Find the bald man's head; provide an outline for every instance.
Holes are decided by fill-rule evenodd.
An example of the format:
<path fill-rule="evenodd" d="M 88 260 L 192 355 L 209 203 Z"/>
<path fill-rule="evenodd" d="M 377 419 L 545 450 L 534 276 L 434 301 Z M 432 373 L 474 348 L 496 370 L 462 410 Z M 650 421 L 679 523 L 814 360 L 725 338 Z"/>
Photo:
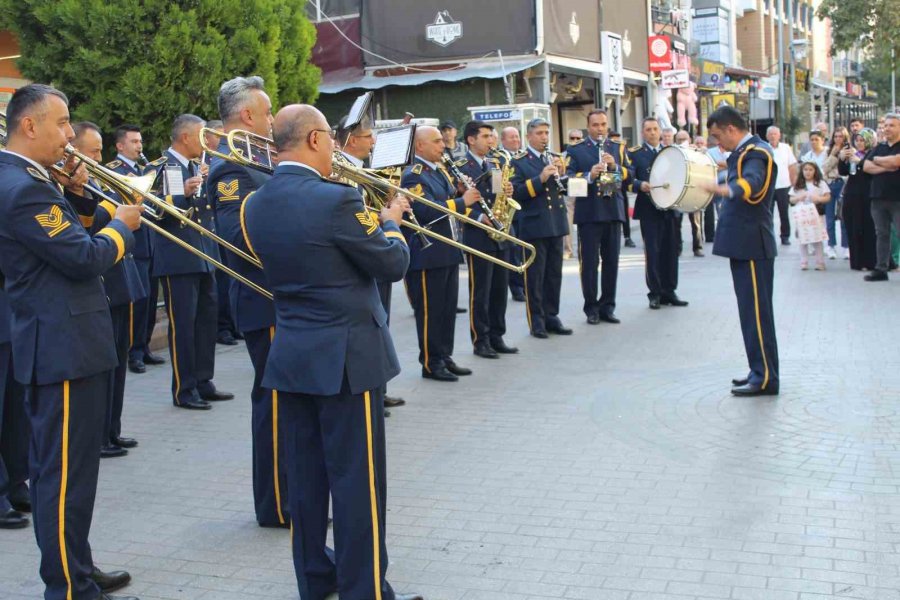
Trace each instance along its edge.
<path fill-rule="evenodd" d="M 415 140 L 416 154 L 427 161 L 432 162 L 436 162 L 440 161 L 444 151 L 445 143 L 441 134 L 437 128 L 430 126 L 424 126 L 416 128 Z"/>
<path fill-rule="evenodd" d="M 332 156 L 334 149 L 334 143 L 331 134 L 331 129 L 324 115 L 312 105 L 293 104 L 282 108 L 275 117 L 273 125 L 273 136 L 279 162 L 290 161 L 303 163 L 316 169 L 322 176 L 328 176 L 331 172 Z"/>

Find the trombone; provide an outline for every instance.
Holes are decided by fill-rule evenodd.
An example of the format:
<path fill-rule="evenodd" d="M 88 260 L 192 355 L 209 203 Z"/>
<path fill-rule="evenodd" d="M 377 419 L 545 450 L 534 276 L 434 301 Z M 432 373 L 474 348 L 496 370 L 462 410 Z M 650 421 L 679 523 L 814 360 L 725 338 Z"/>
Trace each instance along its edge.
<path fill-rule="evenodd" d="M 371 193 L 376 198 L 391 193 L 402 194 L 414 202 L 419 202 L 443 213 L 448 217 L 457 219 L 466 225 L 479 228 L 495 236 L 498 241 L 507 241 L 520 247 L 528 253 L 521 265 L 513 264 L 444 236 L 411 221 L 403 220 L 401 225 L 414 231 L 418 234 L 430 237 L 463 251 L 512 271 L 522 273 L 535 261 L 536 253 L 534 246 L 492 226 L 458 213 L 439 203 L 413 193 L 389 180 L 370 171 L 350 164 L 346 161 L 333 158 L 332 167 L 335 175 L 356 183 Z M 204 132 L 213 133 L 220 137 L 225 137 L 229 150 L 229 155 L 214 150 L 213 156 L 247 167 L 253 168 L 270 174 L 274 172 L 273 159 L 278 156 L 271 139 L 243 130 L 232 130 L 226 134 L 220 131 L 205 129 L 200 132 L 201 143 L 209 154 L 211 150 L 205 145 Z M 254 150 L 266 157 L 268 164 L 254 156 Z"/>
<path fill-rule="evenodd" d="M 190 213 L 168 204 L 148 191 L 142 189 L 145 184 L 148 188 L 154 182 L 146 178 L 134 178 L 121 175 L 101 165 L 92 159 L 76 150 L 69 144 L 65 148 L 66 153 L 79 159 L 85 166 L 88 173 L 103 186 L 118 195 L 121 200 L 107 194 L 97 187 L 89 183 L 85 185 L 85 189 L 103 199 L 117 206 L 130 203 L 139 204 L 147 201 L 155 208 L 152 214 L 157 215 L 156 209 L 170 215 L 181 223 L 191 226 L 229 250 L 260 268 L 261 262 L 190 219 Z M 215 258 L 210 256 L 163 228 L 152 220 L 142 216 L 141 223 L 182 248 L 208 262 L 250 288 L 271 300 L 273 296 L 270 292 Z M 6 146 L 6 113 L 0 110 L 0 149 Z M 59 165 L 51 165 L 50 170 L 67 178 L 72 176 Z"/>

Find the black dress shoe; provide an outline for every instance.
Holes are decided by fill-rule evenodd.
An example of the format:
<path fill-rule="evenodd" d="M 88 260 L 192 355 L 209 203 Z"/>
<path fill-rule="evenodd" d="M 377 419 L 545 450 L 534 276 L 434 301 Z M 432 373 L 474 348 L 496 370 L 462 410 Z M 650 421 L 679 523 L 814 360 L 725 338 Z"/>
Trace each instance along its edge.
<path fill-rule="evenodd" d="M 515 354 L 519 352 L 518 348 L 508 346 L 501 338 L 497 338 L 491 341 L 491 346 L 497 353 L 504 354 Z"/>
<path fill-rule="evenodd" d="M 120 589 L 130 583 L 131 577 L 129 573 L 125 571 L 114 571 L 106 573 L 102 572 L 95 566 L 91 572 L 90 577 L 96 585 L 100 588 L 102 592 L 107 593 Z"/>
<path fill-rule="evenodd" d="M 101 594 L 94 600 L 141 600 L 135 596 L 130 596 L 110 595 L 101 592 Z"/>
<path fill-rule="evenodd" d="M 391 416 L 391 412 L 389 410 L 385 409 L 384 412 L 384 416 L 385 418 L 389 418 Z"/>
<path fill-rule="evenodd" d="M 749 378 L 736 378 L 731 380 L 734 387 L 739 387 L 747 385 L 749 381 Z"/>
<path fill-rule="evenodd" d="M 26 515 L 16 510 L 12 509 L 0 515 L 0 529 L 18 529 L 27 527 L 29 524 L 29 520 Z"/>
<path fill-rule="evenodd" d="M 573 330 L 564 326 L 560 321 L 554 324 L 547 326 L 547 332 L 552 334 L 561 335 L 572 335 Z"/>
<path fill-rule="evenodd" d="M 224 392 L 216 390 L 202 394 L 200 394 L 202 400 L 209 402 L 216 401 L 225 401 L 230 400 L 234 398 L 234 394 L 228 392 Z"/>
<path fill-rule="evenodd" d="M 670 295 L 672 296 L 661 297 L 660 304 L 680 307 L 688 306 L 689 303 L 679 298 L 676 294 Z"/>
<path fill-rule="evenodd" d="M 531 332 L 532 336 L 539 339 L 545 339 L 549 338 L 549 337 L 548 333 L 544 330 L 535 330 Z"/>
<path fill-rule="evenodd" d="M 106 445 L 101 447 L 100 452 L 100 458 L 109 458 L 122 457 L 128 455 L 128 450 L 111 444 Z"/>
<path fill-rule="evenodd" d="M 784 246 L 788 246 L 791 245 L 790 239 L 788 238 L 784 238 L 784 236 L 781 240 L 781 244 Z"/>
<path fill-rule="evenodd" d="M 424 600 L 423 596 L 419 594 L 395 594 L 395 600 Z"/>
<path fill-rule="evenodd" d="M 445 359 L 446 369 L 451 373 L 457 376 L 467 376 L 472 374 L 472 370 L 468 368 L 458 366 L 456 363 L 449 359 Z"/>
<path fill-rule="evenodd" d="M 477 343 L 474 348 L 474 354 L 480 357 L 490 359 L 498 359 L 499 355 L 489 344 L 485 343 Z"/>
<path fill-rule="evenodd" d="M 463 314 L 467 312 L 467 309 L 463 307 L 457 307 L 456 306 L 455 311 L 457 314 Z"/>
<path fill-rule="evenodd" d="M 631 238 L 625 238 L 624 245 L 625 247 L 634 248 L 636 247 L 636 245 Z"/>
<path fill-rule="evenodd" d="M 132 438 L 118 437 L 111 437 L 110 440 L 111 444 L 119 447 L 128 449 L 138 447 L 138 441 Z"/>
<path fill-rule="evenodd" d="M 615 324 L 619 324 L 621 321 L 613 313 L 605 314 L 598 315 L 600 319 L 605 322 Z"/>
<path fill-rule="evenodd" d="M 392 407 L 397 407 L 405 405 L 407 403 L 404 399 L 397 397 L 393 397 L 385 395 L 384 398 L 384 406 L 389 408 Z"/>
<path fill-rule="evenodd" d="M 32 507 L 30 498 L 15 498 L 11 496 L 8 499 L 11 505 L 14 510 L 23 513 L 32 513 Z"/>
<path fill-rule="evenodd" d="M 162 358 L 148 351 L 145 354 L 143 362 L 148 365 L 160 365 L 166 363 L 165 359 Z"/>
<path fill-rule="evenodd" d="M 757 384 L 748 383 L 744 385 L 733 387 L 731 393 L 736 396 L 745 397 L 761 396 L 774 395 L 778 395 L 779 391 L 777 386 L 769 386 L 764 389 L 761 385 Z"/>
<path fill-rule="evenodd" d="M 587 316 L 586 321 L 589 324 L 593 325 L 598 324 L 600 323 L 600 319 L 599 315 L 595 314 L 591 314 Z"/>
<path fill-rule="evenodd" d="M 526 300 L 525 294 L 522 292 L 512 292 L 512 297 L 514 301 L 519 302 L 525 302 Z"/>
<path fill-rule="evenodd" d="M 230 333 L 226 332 L 217 336 L 217 343 L 222 345 L 233 346 L 239 344 Z"/>
<path fill-rule="evenodd" d="M 128 360 L 128 368 L 132 373 L 141 374 L 146 372 L 146 367 L 144 362 L 140 360 Z"/>
<path fill-rule="evenodd" d="M 444 367 L 430 372 L 423 369 L 422 374 L 423 378 L 447 382 L 454 382 L 458 381 L 458 377 L 454 374 Z"/>
<path fill-rule="evenodd" d="M 864 276 L 864 280 L 869 282 L 888 281 L 889 278 L 887 273 L 883 271 L 877 270 L 872 270 L 868 275 Z"/>
<path fill-rule="evenodd" d="M 661 304 L 660 299 L 659 297 L 653 297 L 649 298 L 649 308 L 655 310 L 660 309 Z"/>
<path fill-rule="evenodd" d="M 181 408 L 189 410 L 209 410 L 213 407 L 209 403 L 203 400 L 191 400 L 179 404 L 173 403 L 177 408 Z"/>

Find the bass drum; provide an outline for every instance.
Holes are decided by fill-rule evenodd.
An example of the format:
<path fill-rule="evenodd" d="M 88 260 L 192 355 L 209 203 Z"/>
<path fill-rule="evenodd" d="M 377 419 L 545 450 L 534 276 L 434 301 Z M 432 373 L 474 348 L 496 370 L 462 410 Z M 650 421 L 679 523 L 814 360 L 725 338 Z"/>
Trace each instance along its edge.
<path fill-rule="evenodd" d="M 685 213 L 691 213 L 705 209 L 714 196 L 698 186 L 705 183 L 716 185 L 718 168 L 713 159 L 706 154 L 693 149 L 679 146 L 669 146 L 662 149 L 656 157 L 651 169 L 649 180 L 651 198 L 657 207 L 664 210 L 675 210 Z"/>

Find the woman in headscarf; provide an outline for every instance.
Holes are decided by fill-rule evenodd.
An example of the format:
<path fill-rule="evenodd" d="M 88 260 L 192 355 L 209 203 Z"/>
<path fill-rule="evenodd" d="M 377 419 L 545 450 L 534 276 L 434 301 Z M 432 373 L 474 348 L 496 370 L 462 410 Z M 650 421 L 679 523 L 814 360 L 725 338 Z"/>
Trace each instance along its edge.
<path fill-rule="evenodd" d="M 851 147 L 840 152 L 839 174 L 848 177 L 843 193 L 842 217 L 846 225 L 848 237 L 851 269 L 868 271 L 874 268 L 876 263 L 876 252 L 875 247 L 876 235 L 870 209 L 871 205 L 870 192 L 871 175 L 864 172 L 863 164 L 876 142 L 875 131 L 865 127 L 851 138 Z"/>

